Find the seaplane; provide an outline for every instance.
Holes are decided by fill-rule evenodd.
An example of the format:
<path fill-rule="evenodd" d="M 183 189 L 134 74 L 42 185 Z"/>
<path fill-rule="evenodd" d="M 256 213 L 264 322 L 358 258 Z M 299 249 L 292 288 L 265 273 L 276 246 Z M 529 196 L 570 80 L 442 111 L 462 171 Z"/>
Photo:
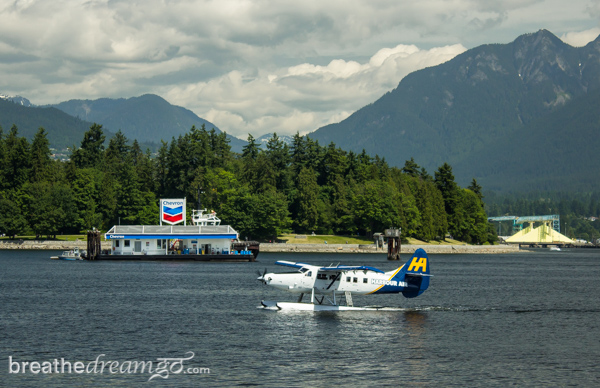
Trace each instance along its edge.
<path fill-rule="evenodd" d="M 400 293 L 407 298 L 413 298 L 422 294 L 429 286 L 431 274 L 428 256 L 424 250 L 419 248 L 405 264 L 394 270 L 386 272 L 370 266 L 353 266 L 339 265 L 323 267 L 308 264 L 285 261 L 278 261 L 274 264 L 295 268 L 295 272 L 275 273 L 267 273 L 266 269 L 257 279 L 264 284 L 299 295 L 297 302 L 288 302 L 262 301 L 260 308 L 271 310 L 337 311 L 352 310 L 384 310 L 389 308 L 375 306 L 357 307 L 353 305 L 352 295 L 381 294 L 395 294 Z M 305 295 L 310 295 L 310 302 L 302 302 Z"/>

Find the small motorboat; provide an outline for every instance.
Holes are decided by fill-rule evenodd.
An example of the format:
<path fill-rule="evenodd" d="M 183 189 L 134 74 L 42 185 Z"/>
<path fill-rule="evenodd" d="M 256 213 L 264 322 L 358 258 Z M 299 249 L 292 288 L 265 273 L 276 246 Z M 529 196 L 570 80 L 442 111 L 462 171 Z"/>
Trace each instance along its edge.
<path fill-rule="evenodd" d="M 62 252 L 58 257 L 59 260 L 66 260 L 70 261 L 79 260 L 83 260 L 81 254 L 79 250 L 79 248 L 75 248 L 75 249 L 67 251 Z"/>

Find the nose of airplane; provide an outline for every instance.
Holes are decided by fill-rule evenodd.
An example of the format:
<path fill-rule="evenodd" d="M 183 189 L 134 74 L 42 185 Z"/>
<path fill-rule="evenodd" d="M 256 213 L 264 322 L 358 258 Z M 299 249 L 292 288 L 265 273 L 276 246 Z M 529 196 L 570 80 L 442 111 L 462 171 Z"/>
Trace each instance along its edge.
<path fill-rule="evenodd" d="M 266 267 L 264 271 L 261 275 L 260 271 L 257 271 L 259 277 L 256 279 L 262 282 L 263 284 L 267 284 L 269 283 L 271 279 L 268 277 L 266 277 L 267 270 Z"/>

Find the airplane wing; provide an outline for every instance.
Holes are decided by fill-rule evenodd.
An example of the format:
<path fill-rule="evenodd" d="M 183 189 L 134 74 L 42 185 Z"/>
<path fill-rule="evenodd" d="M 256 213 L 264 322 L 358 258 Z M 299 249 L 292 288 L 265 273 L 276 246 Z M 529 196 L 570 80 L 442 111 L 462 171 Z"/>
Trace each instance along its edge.
<path fill-rule="evenodd" d="M 276 261 L 275 264 L 285 266 L 296 268 L 300 269 L 306 267 L 314 267 L 314 266 L 304 263 L 300 263 L 285 261 Z"/>
<path fill-rule="evenodd" d="M 275 264 L 285 266 L 301 269 L 302 268 L 311 268 L 315 269 L 315 268 L 319 271 L 327 271 L 336 272 L 352 270 L 361 270 L 372 271 L 378 273 L 385 273 L 385 272 L 376 268 L 368 266 L 352 266 L 340 265 L 333 267 L 318 267 L 305 263 L 300 263 L 285 261 L 276 261 Z"/>
<path fill-rule="evenodd" d="M 339 266 L 331 267 L 323 267 L 319 268 L 319 271 L 337 271 L 360 270 L 372 271 L 378 273 L 385 273 L 385 272 L 376 268 L 368 266 L 355 266 L 337 265 Z"/>

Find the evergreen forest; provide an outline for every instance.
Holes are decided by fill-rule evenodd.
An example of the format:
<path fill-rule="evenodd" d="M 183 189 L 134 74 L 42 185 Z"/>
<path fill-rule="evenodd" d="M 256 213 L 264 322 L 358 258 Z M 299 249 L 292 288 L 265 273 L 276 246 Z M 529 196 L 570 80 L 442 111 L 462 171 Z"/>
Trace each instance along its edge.
<path fill-rule="evenodd" d="M 444 239 L 449 234 L 455 239 L 475 244 L 493 243 L 496 239 L 495 228 L 486 219 L 481 186 L 474 179 L 468 188 L 460 188 L 454 180 L 451 166 L 444 162 L 432 176 L 411 159 L 401 168 L 391 167 L 379 156 L 344 151 L 333 144 L 322 146 L 316 141 L 296 134 L 290 146 L 273 134 L 263 150 L 251 135 L 242 153 L 232 153 L 226 133 L 192 127 L 187 133 L 162 144 L 155 155 L 141 149 L 137 140 L 130 141 L 119 131 L 107 141 L 101 125 L 93 124 L 84 135 L 79 146 L 73 146 L 69 161 L 53 160 L 46 130 L 40 127 L 31 142 L 20 135 L 14 124 L 6 134 L 0 127 L 0 232 L 9 236 L 22 235 L 51 236 L 84 232 L 93 228 L 105 231 L 115 224 L 159 224 L 158 199 L 163 198 L 186 198 L 188 216 L 199 200 L 203 209 L 215 210 L 224 223 L 231 225 L 245 238 L 269 241 L 286 232 L 369 236 L 390 227 L 401 227 L 403 236 L 427 241 Z"/>

